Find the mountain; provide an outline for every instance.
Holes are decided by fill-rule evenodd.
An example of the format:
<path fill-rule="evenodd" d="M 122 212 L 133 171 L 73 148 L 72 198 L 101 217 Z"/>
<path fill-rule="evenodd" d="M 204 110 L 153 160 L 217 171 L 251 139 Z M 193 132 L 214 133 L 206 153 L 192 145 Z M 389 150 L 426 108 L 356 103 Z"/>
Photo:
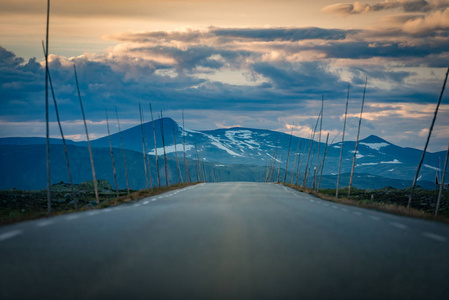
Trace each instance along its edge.
<path fill-rule="evenodd" d="M 165 153 L 174 162 L 176 154 L 183 163 L 183 144 L 185 140 L 186 158 L 195 161 L 199 159 L 209 163 L 211 168 L 220 169 L 221 164 L 232 170 L 232 166 L 241 166 L 258 166 L 258 170 L 254 176 L 235 176 L 228 172 L 225 177 L 229 179 L 254 181 L 264 177 L 263 173 L 271 166 L 276 156 L 276 169 L 281 162 L 281 169 L 285 170 L 287 166 L 287 158 L 289 158 L 288 171 L 291 172 L 300 166 L 302 174 L 307 165 L 310 173 L 314 174 L 314 168 L 321 163 L 325 146 L 325 137 L 321 138 L 321 143 L 279 132 L 261 129 L 241 128 L 218 129 L 207 131 L 197 131 L 184 128 L 170 118 L 154 120 L 157 150 L 159 158 L 159 168 L 163 167 L 162 127 L 164 131 Z M 422 151 L 417 149 L 399 147 L 379 137 L 372 135 L 359 142 L 356 160 L 355 173 L 365 176 L 376 176 L 393 180 L 403 180 L 411 185 Z M 146 149 L 155 164 L 155 148 L 153 134 L 153 122 L 148 122 L 122 131 L 122 135 L 124 147 L 136 157 L 136 165 L 142 160 L 142 128 L 144 133 Z M 438 159 L 445 157 L 445 151 L 435 153 L 426 153 L 426 158 L 420 173 L 419 184 L 423 185 L 425 181 L 433 182 L 438 168 Z M 338 171 L 338 165 L 341 148 L 341 142 L 334 142 L 328 149 L 323 174 L 332 178 Z M 45 144 L 45 138 L 0 138 L 0 149 L 13 146 Z M 355 149 L 355 141 L 344 141 L 343 148 L 342 173 L 350 173 Z M 105 160 L 109 157 L 109 141 L 107 136 L 91 141 L 93 147 L 101 159 Z M 78 151 L 86 151 L 87 142 L 66 141 Z M 111 134 L 113 148 L 121 149 L 121 143 L 119 133 Z M 347 185 L 349 181 L 342 177 L 341 187 Z M 52 139 L 52 144 L 60 144 L 62 140 Z M 291 147 L 290 158 L 288 154 L 291 140 Z M 17 151 L 27 151 L 25 147 Z M 58 150 L 51 153 L 64 153 Z M 403 186 L 405 182 L 397 185 Z M 30 152 L 34 147 L 29 147 Z M 291 178 L 290 173 L 286 178 Z"/>
<path fill-rule="evenodd" d="M 4 145 L 0 147 L 0 163 L 2 167 L 0 171 L 0 189 L 15 188 L 25 190 L 38 190 L 45 189 L 47 184 L 45 155 L 46 151 L 46 145 L 38 144 L 36 145 Z M 205 163 L 200 166 L 194 160 L 187 160 L 191 181 L 199 181 L 202 177 L 209 181 L 264 181 L 265 168 L 258 166 L 213 164 Z M 89 155 L 87 147 L 68 145 L 68 150 L 73 183 L 78 184 L 85 181 L 92 180 L 92 173 Z M 144 189 L 146 185 L 145 170 L 142 153 L 125 149 L 125 153 L 130 189 Z M 50 147 L 50 160 L 52 184 L 62 181 L 68 183 L 69 181 L 63 145 L 55 144 Z M 92 147 L 95 170 L 97 179 L 105 179 L 114 186 L 114 181 L 112 163 L 109 148 L 98 148 Z M 122 149 L 113 149 L 118 185 L 120 189 L 126 189 L 126 177 Z M 169 185 L 178 182 L 177 162 L 174 158 L 167 158 Z M 154 156 L 149 156 L 151 171 L 149 186 L 157 186 L 157 170 Z M 163 157 L 159 157 L 159 168 L 161 185 L 165 187 L 165 169 Z M 184 172 L 184 160 L 178 159 L 180 180 L 183 180 Z"/>
<path fill-rule="evenodd" d="M 42 137 L 8 137 L 4 138 L 0 138 L 0 146 L 5 145 L 31 145 L 46 144 L 46 138 Z M 50 144 L 63 144 L 63 143 L 62 139 L 52 138 L 50 138 Z M 66 139 L 66 144 L 70 144 L 73 145 L 77 143 L 75 141 L 69 140 Z"/>
<path fill-rule="evenodd" d="M 0 189 L 15 188 L 25 190 L 41 190 L 46 188 L 46 164 L 45 159 L 46 145 L 40 144 L 36 145 L 7 145 L 0 147 L 0 162 L 2 166 L 0 170 Z M 257 181 L 261 182 L 265 180 L 267 168 L 260 166 L 241 164 L 235 164 L 229 165 L 225 164 L 203 163 L 200 172 L 209 181 Z M 68 150 L 73 181 L 75 185 L 92 179 L 92 174 L 88 149 L 84 147 L 68 145 Z M 130 189 L 142 189 L 146 187 L 146 183 L 142 153 L 130 150 L 125 150 Z M 386 186 L 401 188 L 410 186 L 410 180 L 394 180 L 368 174 L 355 174 L 354 185 L 359 188 L 366 189 L 382 188 Z M 69 181 L 64 152 L 62 145 L 57 144 L 50 147 L 51 159 L 51 172 L 52 184 Z M 112 163 L 108 148 L 92 148 L 97 179 L 105 179 L 114 186 Z M 123 158 L 121 149 L 113 149 L 114 159 L 116 165 L 118 185 L 120 189 L 126 189 L 126 179 Z M 177 175 L 176 160 L 168 157 L 169 183 L 177 183 Z M 335 188 L 336 175 L 324 175 L 321 184 L 321 188 Z M 188 160 L 189 170 L 192 181 L 199 181 L 197 163 L 193 160 Z M 155 166 L 155 157 L 150 155 L 151 175 L 152 186 L 157 186 L 157 172 Z M 161 179 L 161 184 L 165 186 L 165 171 L 163 158 L 159 158 L 159 168 Z M 421 181 L 420 185 L 426 188 L 433 188 L 433 183 L 428 181 Z M 183 160 L 179 160 L 181 179 L 184 175 L 184 165 Z M 349 180 L 349 173 L 344 173 L 341 177 L 342 182 Z M 289 180 L 293 175 L 290 171 L 286 176 Z M 281 178 L 286 170 L 280 169 Z M 309 179 L 309 186 L 313 180 Z"/>

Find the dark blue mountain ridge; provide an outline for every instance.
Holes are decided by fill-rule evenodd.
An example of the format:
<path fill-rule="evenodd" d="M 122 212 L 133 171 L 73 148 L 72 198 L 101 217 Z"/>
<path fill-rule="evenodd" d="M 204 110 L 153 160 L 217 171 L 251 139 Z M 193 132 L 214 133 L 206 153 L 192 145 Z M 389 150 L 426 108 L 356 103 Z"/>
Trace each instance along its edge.
<path fill-rule="evenodd" d="M 18 188 L 24 190 L 43 190 L 46 186 L 46 164 L 45 159 L 46 147 L 45 143 L 35 145 L 4 145 L 0 147 L 0 189 Z M 267 168 L 262 166 L 240 165 L 234 164 L 230 165 L 211 163 L 204 163 L 204 175 L 207 181 L 265 181 Z M 92 179 L 92 175 L 88 148 L 83 146 L 68 145 L 68 149 L 73 181 L 76 184 Z M 144 189 L 146 185 L 142 153 L 130 150 L 125 150 L 130 187 L 132 189 Z M 355 174 L 354 179 L 354 186 L 363 189 L 377 189 L 389 186 L 400 188 L 409 187 L 411 182 L 407 180 L 388 179 L 384 177 L 367 174 Z M 52 144 L 50 148 L 51 158 L 51 183 L 69 182 L 64 152 L 61 144 Z M 106 180 L 114 186 L 113 171 L 109 148 L 99 148 L 93 147 L 93 155 L 97 178 Z M 118 185 L 120 189 L 126 189 L 126 182 L 122 152 L 119 148 L 113 150 L 116 167 Z M 169 183 L 177 183 L 176 160 L 172 157 L 168 157 L 168 167 Z M 321 184 L 321 188 L 335 188 L 336 176 L 330 175 L 324 175 Z M 192 181 L 198 181 L 197 163 L 193 160 L 187 160 Z M 150 156 L 151 172 L 151 182 L 153 186 L 157 185 L 156 177 L 155 156 Z M 159 168 L 162 186 L 165 184 L 165 170 L 162 157 Z M 434 188 L 433 182 L 425 181 L 420 181 L 421 186 L 427 188 Z M 181 177 L 184 176 L 184 161 L 179 159 Z M 349 173 L 342 173 L 341 182 L 348 182 Z M 287 178 L 290 179 L 292 175 L 289 171 Z M 283 167 L 280 174 L 285 174 Z M 309 178 L 308 183 L 311 184 L 312 178 Z"/>
<path fill-rule="evenodd" d="M 270 166 L 276 156 L 276 164 L 291 171 L 295 168 L 301 167 L 301 173 L 308 164 L 312 170 L 321 163 L 325 146 L 323 137 L 321 143 L 304 138 L 292 137 L 288 134 L 264 129 L 245 128 L 239 127 L 201 131 L 192 130 L 185 128 L 170 118 L 163 118 L 154 121 L 157 151 L 159 156 L 163 155 L 162 138 L 161 128 L 163 124 L 165 143 L 165 151 L 169 157 L 175 157 L 175 153 L 183 156 L 183 143 L 185 139 L 186 157 L 192 159 L 200 158 L 207 162 L 230 165 L 235 164 L 241 164 L 261 166 Z M 355 172 L 395 179 L 412 180 L 423 151 L 416 149 L 398 146 L 374 135 L 362 139 L 359 143 L 355 168 Z M 439 172 L 438 160 L 445 157 L 444 151 L 433 153 L 427 153 L 420 175 L 420 180 L 433 181 L 437 172 Z M 126 149 L 138 152 L 143 152 L 141 126 L 139 125 L 122 131 L 123 142 Z M 338 171 L 338 164 L 342 142 L 336 141 L 329 149 L 325 162 L 324 175 L 335 175 Z M 342 173 L 350 173 L 355 147 L 355 141 L 345 141 L 343 150 Z M 151 155 L 155 154 L 152 122 L 143 123 L 146 149 Z M 0 138 L 0 145 L 18 143 L 22 145 L 36 143 L 41 144 L 44 138 Z M 109 148 L 108 136 L 90 141 L 94 148 Z M 121 145 L 119 133 L 115 132 L 111 137 L 113 147 L 120 149 Z M 79 142 L 69 141 L 67 143 L 83 147 L 87 146 L 87 142 Z M 291 137 L 292 142 L 290 156 L 288 151 Z M 52 139 L 52 143 L 59 144 L 60 140 Z M 299 141 L 302 148 L 298 151 Z M 176 141 L 176 153 L 175 148 L 174 137 Z M 287 157 L 289 162 L 287 167 Z"/>
<path fill-rule="evenodd" d="M 46 138 L 44 137 L 7 137 L 3 138 L 0 138 L 0 146 L 3 145 L 31 145 L 46 144 Z M 63 140 L 62 139 L 54 138 L 50 138 L 50 144 L 63 144 Z M 66 143 L 69 144 L 73 145 L 77 144 L 75 141 L 66 139 Z"/>

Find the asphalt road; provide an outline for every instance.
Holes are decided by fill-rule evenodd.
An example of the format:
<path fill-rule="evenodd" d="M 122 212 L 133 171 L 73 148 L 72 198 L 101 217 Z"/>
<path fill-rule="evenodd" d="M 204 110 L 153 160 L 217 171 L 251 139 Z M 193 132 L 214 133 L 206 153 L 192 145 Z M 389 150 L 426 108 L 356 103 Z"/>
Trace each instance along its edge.
<path fill-rule="evenodd" d="M 413 219 L 327 202 L 279 185 L 259 183 L 207 183 L 142 200 L 135 204 L 26 222 L 0 227 L 0 299 L 266 299 L 449 299 L 449 226 L 433 222 Z"/>

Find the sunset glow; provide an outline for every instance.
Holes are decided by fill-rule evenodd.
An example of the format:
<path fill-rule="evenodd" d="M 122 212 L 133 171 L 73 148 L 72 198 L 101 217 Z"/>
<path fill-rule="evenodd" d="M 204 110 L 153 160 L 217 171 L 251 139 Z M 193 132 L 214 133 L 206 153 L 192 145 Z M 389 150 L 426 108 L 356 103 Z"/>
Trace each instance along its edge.
<path fill-rule="evenodd" d="M 402 146 L 422 148 L 425 140 L 422 132 L 429 127 L 449 62 L 449 1 L 441 0 L 416 1 L 412 0 L 383 1 L 377 0 L 342 3 L 332 0 L 315 1 L 223 0 L 113 0 L 52 0 L 50 26 L 50 67 L 63 123 L 69 137 L 81 140 L 82 127 L 75 89 L 72 65 L 77 65 L 91 133 L 98 137 L 105 135 L 104 109 L 117 107 L 124 119 L 124 128 L 138 124 L 138 104 L 151 102 L 154 107 L 175 120 L 181 121 L 181 110 L 185 111 L 187 127 L 198 130 L 237 126 L 260 128 L 289 132 L 292 125 L 296 135 L 307 137 L 320 110 L 322 94 L 325 100 L 323 129 L 334 136 L 341 130 L 347 84 L 351 84 L 347 139 L 355 139 L 364 82 L 368 78 L 365 119 L 361 131 L 362 137 L 375 134 Z M 44 97 L 44 64 L 41 42 L 45 37 L 46 1 L 26 0 L 0 0 L 0 96 L 0 136 L 43 136 L 45 132 Z M 449 107 L 447 92 L 441 106 L 430 148 L 432 152 L 446 149 L 449 130 Z M 51 136 L 58 137 L 56 125 L 53 121 Z"/>

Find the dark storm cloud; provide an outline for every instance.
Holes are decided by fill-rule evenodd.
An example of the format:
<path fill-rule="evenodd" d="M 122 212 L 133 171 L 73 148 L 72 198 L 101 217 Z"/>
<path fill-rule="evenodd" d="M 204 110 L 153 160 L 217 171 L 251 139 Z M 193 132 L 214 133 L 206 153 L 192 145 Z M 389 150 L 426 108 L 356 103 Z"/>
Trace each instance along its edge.
<path fill-rule="evenodd" d="M 162 31 L 150 32 L 121 34 L 108 36 L 109 38 L 124 42 L 134 42 L 143 43 L 154 42 L 161 43 L 175 41 L 189 43 L 196 43 L 207 40 L 217 39 L 217 43 L 230 42 L 236 39 L 240 40 L 255 41 L 288 41 L 292 42 L 306 40 L 343 40 L 349 35 L 357 33 L 357 30 L 327 29 L 313 27 L 303 28 L 222 28 L 210 27 L 208 31 L 192 30 L 188 30 L 181 32 L 166 32 Z"/>
<path fill-rule="evenodd" d="M 214 35 L 231 38 L 237 38 L 261 41 L 288 41 L 293 42 L 295 41 L 321 39 L 319 40 L 344 40 L 348 35 L 356 33 L 356 30 L 327 29 L 311 27 L 309 28 L 269 28 L 265 29 L 255 28 L 242 29 L 238 28 L 222 29 L 212 29 L 211 31 Z"/>
<path fill-rule="evenodd" d="M 251 28 L 247 29 L 211 28 L 205 31 L 155 32 L 132 34 L 122 34 L 116 38 L 130 43 L 123 43 L 100 54 L 87 54 L 73 58 L 68 58 L 51 55 L 49 65 L 61 111 L 61 118 L 68 120 L 80 120 L 80 114 L 73 72 L 73 63 L 77 66 L 87 117 L 92 120 L 104 120 L 104 108 L 117 106 L 123 117 L 135 118 L 137 103 L 150 101 L 163 110 L 182 109 L 244 111 L 290 111 L 293 105 L 300 107 L 306 101 L 320 99 L 322 94 L 330 101 L 338 101 L 345 97 L 346 81 L 350 81 L 355 94 L 360 96 L 366 76 L 377 85 L 370 85 L 370 97 L 388 102 L 420 102 L 433 101 L 434 85 L 426 83 L 419 87 L 406 84 L 407 79 L 417 74 L 400 68 L 390 69 L 389 63 L 412 67 L 441 66 L 448 55 L 449 44 L 448 38 L 441 35 L 424 40 L 420 37 L 398 41 L 391 36 L 374 35 L 376 42 L 368 41 L 367 37 L 374 36 L 372 32 L 363 31 L 310 28 Z M 40 64 L 34 59 L 26 61 L 0 46 L 1 119 L 43 119 L 44 73 Z M 373 58 L 382 62 L 378 65 L 363 62 Z"/>
<path fill-rule="evenodd" d="M 332 43 L 310 47 L 306 46 L 302 49 L 307 50 L 321 51 L 329 58 L 365 59 L 374 57 L 391 58 L 419 58 L 443 53 L 448 51 L 449 47 L 449 39 L 446 39 L 435 45 L 427 44 L 412 44 L 408 45 L 402 42 L 374 42 L 374 43 L 366 41 L 349 41 L 338 43 Z"/>
<path fill-rule="evenodd" d="M 367 77 L 371 79 L 384 79 L 390 82 L 398 83 L 404 83 L 404 80 L 409 77 L 417 74 L 413 72 L 398 71 L 394 72 L 386 71 L 384 68 L 380 67 L 377 68 L 375 67 L 370 68 L 370 69 L 358 67 L 351 67 L 347 69 L 349 69 L 353 74 L 357 75 L 356 80 L 352 82 L 361 86 L 365 82 L 363 77 Z"/>
<path fill-rule="evenodd" d="M 398 29 L 390 29 L 382 31 L 325 29 L 315 28 L 298 28 L 294 29 L 278 28 L 265 29 L 257 28 L 234 29 L 224 28 L 211 28 L 207 31 L 198 31 L 188 30 L 184 32 L 152 32 L 132 34 L 122 34 L 111 38 L 138 43 L 146 46 L 135 47 L 129 51 L 142 51 L 152 54 L 169 56 L 175 60 L 179 70 L 185 69 L 190 70 L 197 66 L 207 67 L 217 69 L 223 67 L 224 61 L 228 64 L 233 64 L 237 67 L 248 57 L 262 56 L 264 51 L 276 50 L 291 54 L 307 51 L 321 52 L 328 58 L 365 59 L 374 57 L 411 59 L 413 60 L 432 55 L 437 55 L 448 52 L 449 46 L 449 34 L 446 30 L 411 32 L 406 33 Z M 213 55 L 220 55 L 225 61 L 209 59 Z M 251 42 L 264 42 L 265 44 L 251 48 Z M 415 21 L 420 16 L 410 16 L 407 21 Z M 144 44 L 151 40 L 150 46 Z M 310 39 L 311 43 L 303 42 Z"/>
<path fill-rule="evenodd" d="M 344 86 L 344 83 L 339 78 L 339 77 L 326 70 L 326 64 L 318 62 L 304 62 L 299 64 L 293 65 L 289 63 L 285 63 L 281 65 L 277 65 L 265 62 L 263 63 L 257 63 L 253 65 L 254 71 L 270 79 L 274 86 L 280 90 L 295 90 L 301 93 L 309 93 L 318 95 L 321 93 L 329 92 L 338 86 Z"/>
<path fill-rule="evenodd" d="M 20 112 L 21 106 L 26 107 L 36 112 L 35 108 L 36 100 L 35 94 L 43 91 L 42 80 L 44 73 L 40 65 L 37 63 L 35 58 L 30 59 L 27 63 L 23 58 L 18 57 L 13 53 L 0 46 L 0 110 L 2 115 L 15 115 Z"/>

